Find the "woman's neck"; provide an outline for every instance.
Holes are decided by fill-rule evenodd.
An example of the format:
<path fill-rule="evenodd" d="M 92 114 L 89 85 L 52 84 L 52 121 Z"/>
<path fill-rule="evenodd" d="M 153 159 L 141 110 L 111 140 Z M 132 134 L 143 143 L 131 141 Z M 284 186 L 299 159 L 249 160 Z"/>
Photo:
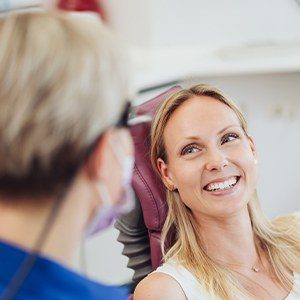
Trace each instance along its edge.
<path fill-rule="evenodd" d="M 229 266 L 229 265 L 251 266 L 258 260 L 258 254 L 250 218 L 247 209 L 245 209 L 237 214 L 226 218 L 215 218 L 207 216 L 202 216 L 198 218 L 199 232 L 200 237 L 203 246 L 208 255 L 214 259 Z"/>

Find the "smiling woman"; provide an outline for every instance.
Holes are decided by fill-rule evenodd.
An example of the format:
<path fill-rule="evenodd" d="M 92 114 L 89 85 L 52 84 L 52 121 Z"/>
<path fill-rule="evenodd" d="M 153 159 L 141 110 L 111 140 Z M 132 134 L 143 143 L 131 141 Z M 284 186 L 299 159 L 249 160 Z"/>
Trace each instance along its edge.
<path fill-rule="evenodd" d="M 291 300 L 299 298 L 300 277 L 300 225 L 299 218 L 295 216 L 283 217 L 273 221 L 268 220 L 260 209 L 256 191 L 257 179 L 257 165 L 255 144 L 248 132 L 246 120 L 238 107 L 216 88 L 205 85 L 198 85 L 189 89 L 177 92 L 169 97 L 158 110 L 152 124 L 151 139 L 151 158 L 154 167 L 159 174 L 166 188 L 168 207 L 168 214 L 163 230 L 162 246 L 164 255 L 164 264 L 139 284 L 135 292 L 135 299 L 286 299 Z"/>
<path fill-rule="evenodd" d="M 174 186 L 179 191 L 182 201 L 194 212 L 194 216 L 201 219 L 203 214 L 208 214 L 218 217 L 226 216 L 245 206 L 255 190 L 256 181 L 255 156 L 255 148 L 251 138 L 246 134 L 246 129 L 233 110 L 227 105 L 208 96 L 196 96 L 185 101 L 170 117 L 165 127 L 163 135 L 166 156 L 165 160 L 158 156 L 157 165 L 163 180 L 167 186 Z"/>

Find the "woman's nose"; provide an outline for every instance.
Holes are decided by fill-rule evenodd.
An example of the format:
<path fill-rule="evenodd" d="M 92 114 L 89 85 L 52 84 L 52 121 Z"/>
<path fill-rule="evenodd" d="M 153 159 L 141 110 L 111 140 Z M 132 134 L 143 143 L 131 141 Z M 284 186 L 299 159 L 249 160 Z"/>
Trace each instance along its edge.
<path fill-rule="evenodd" d="M 224 155 L 220 150 L 214 150 L 210 152 L 207 158 L 206 164 L 205 167 L 208 171 L 219 171 L 223 170 L 227 165 L 228 167 L 228 161 Z"/>

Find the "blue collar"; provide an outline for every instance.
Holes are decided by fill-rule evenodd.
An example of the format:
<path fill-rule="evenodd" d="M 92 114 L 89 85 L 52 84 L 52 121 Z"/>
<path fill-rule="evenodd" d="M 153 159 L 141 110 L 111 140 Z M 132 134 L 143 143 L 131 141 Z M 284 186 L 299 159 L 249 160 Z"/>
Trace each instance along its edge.
<path fill-rule="evenodd" d="M 118 299 L 122 300 L 127 298 L 127 289 L 122 287 L 118 287 L 101 284 L 84 277 L 54 261 L 38 255 L 37 259 L 32 269 L 24 281 L 23 284 L 18 293 L 16 299 L 21 299 L 26 296 L 32 299 L 91 299 Z M 12 279 L 22 263 L 29 253 L 17 247 L 4 242 L 0 240 L 0 295 Z"/>

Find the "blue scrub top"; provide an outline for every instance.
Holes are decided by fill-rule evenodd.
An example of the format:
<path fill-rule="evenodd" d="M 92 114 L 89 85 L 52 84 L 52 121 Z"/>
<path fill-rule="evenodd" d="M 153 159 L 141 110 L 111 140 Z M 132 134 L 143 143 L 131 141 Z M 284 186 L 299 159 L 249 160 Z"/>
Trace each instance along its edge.
<path fill-rule="evenodd" d="M 74 300 L 93 299 L 102 300 L 123 300 L 128 298 L 127 289 L 122 287 L 117 287 L 105 285 L 92 281 L 49 259 L 38 256 L 33 267 L 14 298 L 16 300 L 33 300 L 37 299 L 50 300 L 63 300 L 67 299 Z M 3 292 L 13 277 L 28 254 L 28 252 L 0 240 L 0 299 Z"/>

